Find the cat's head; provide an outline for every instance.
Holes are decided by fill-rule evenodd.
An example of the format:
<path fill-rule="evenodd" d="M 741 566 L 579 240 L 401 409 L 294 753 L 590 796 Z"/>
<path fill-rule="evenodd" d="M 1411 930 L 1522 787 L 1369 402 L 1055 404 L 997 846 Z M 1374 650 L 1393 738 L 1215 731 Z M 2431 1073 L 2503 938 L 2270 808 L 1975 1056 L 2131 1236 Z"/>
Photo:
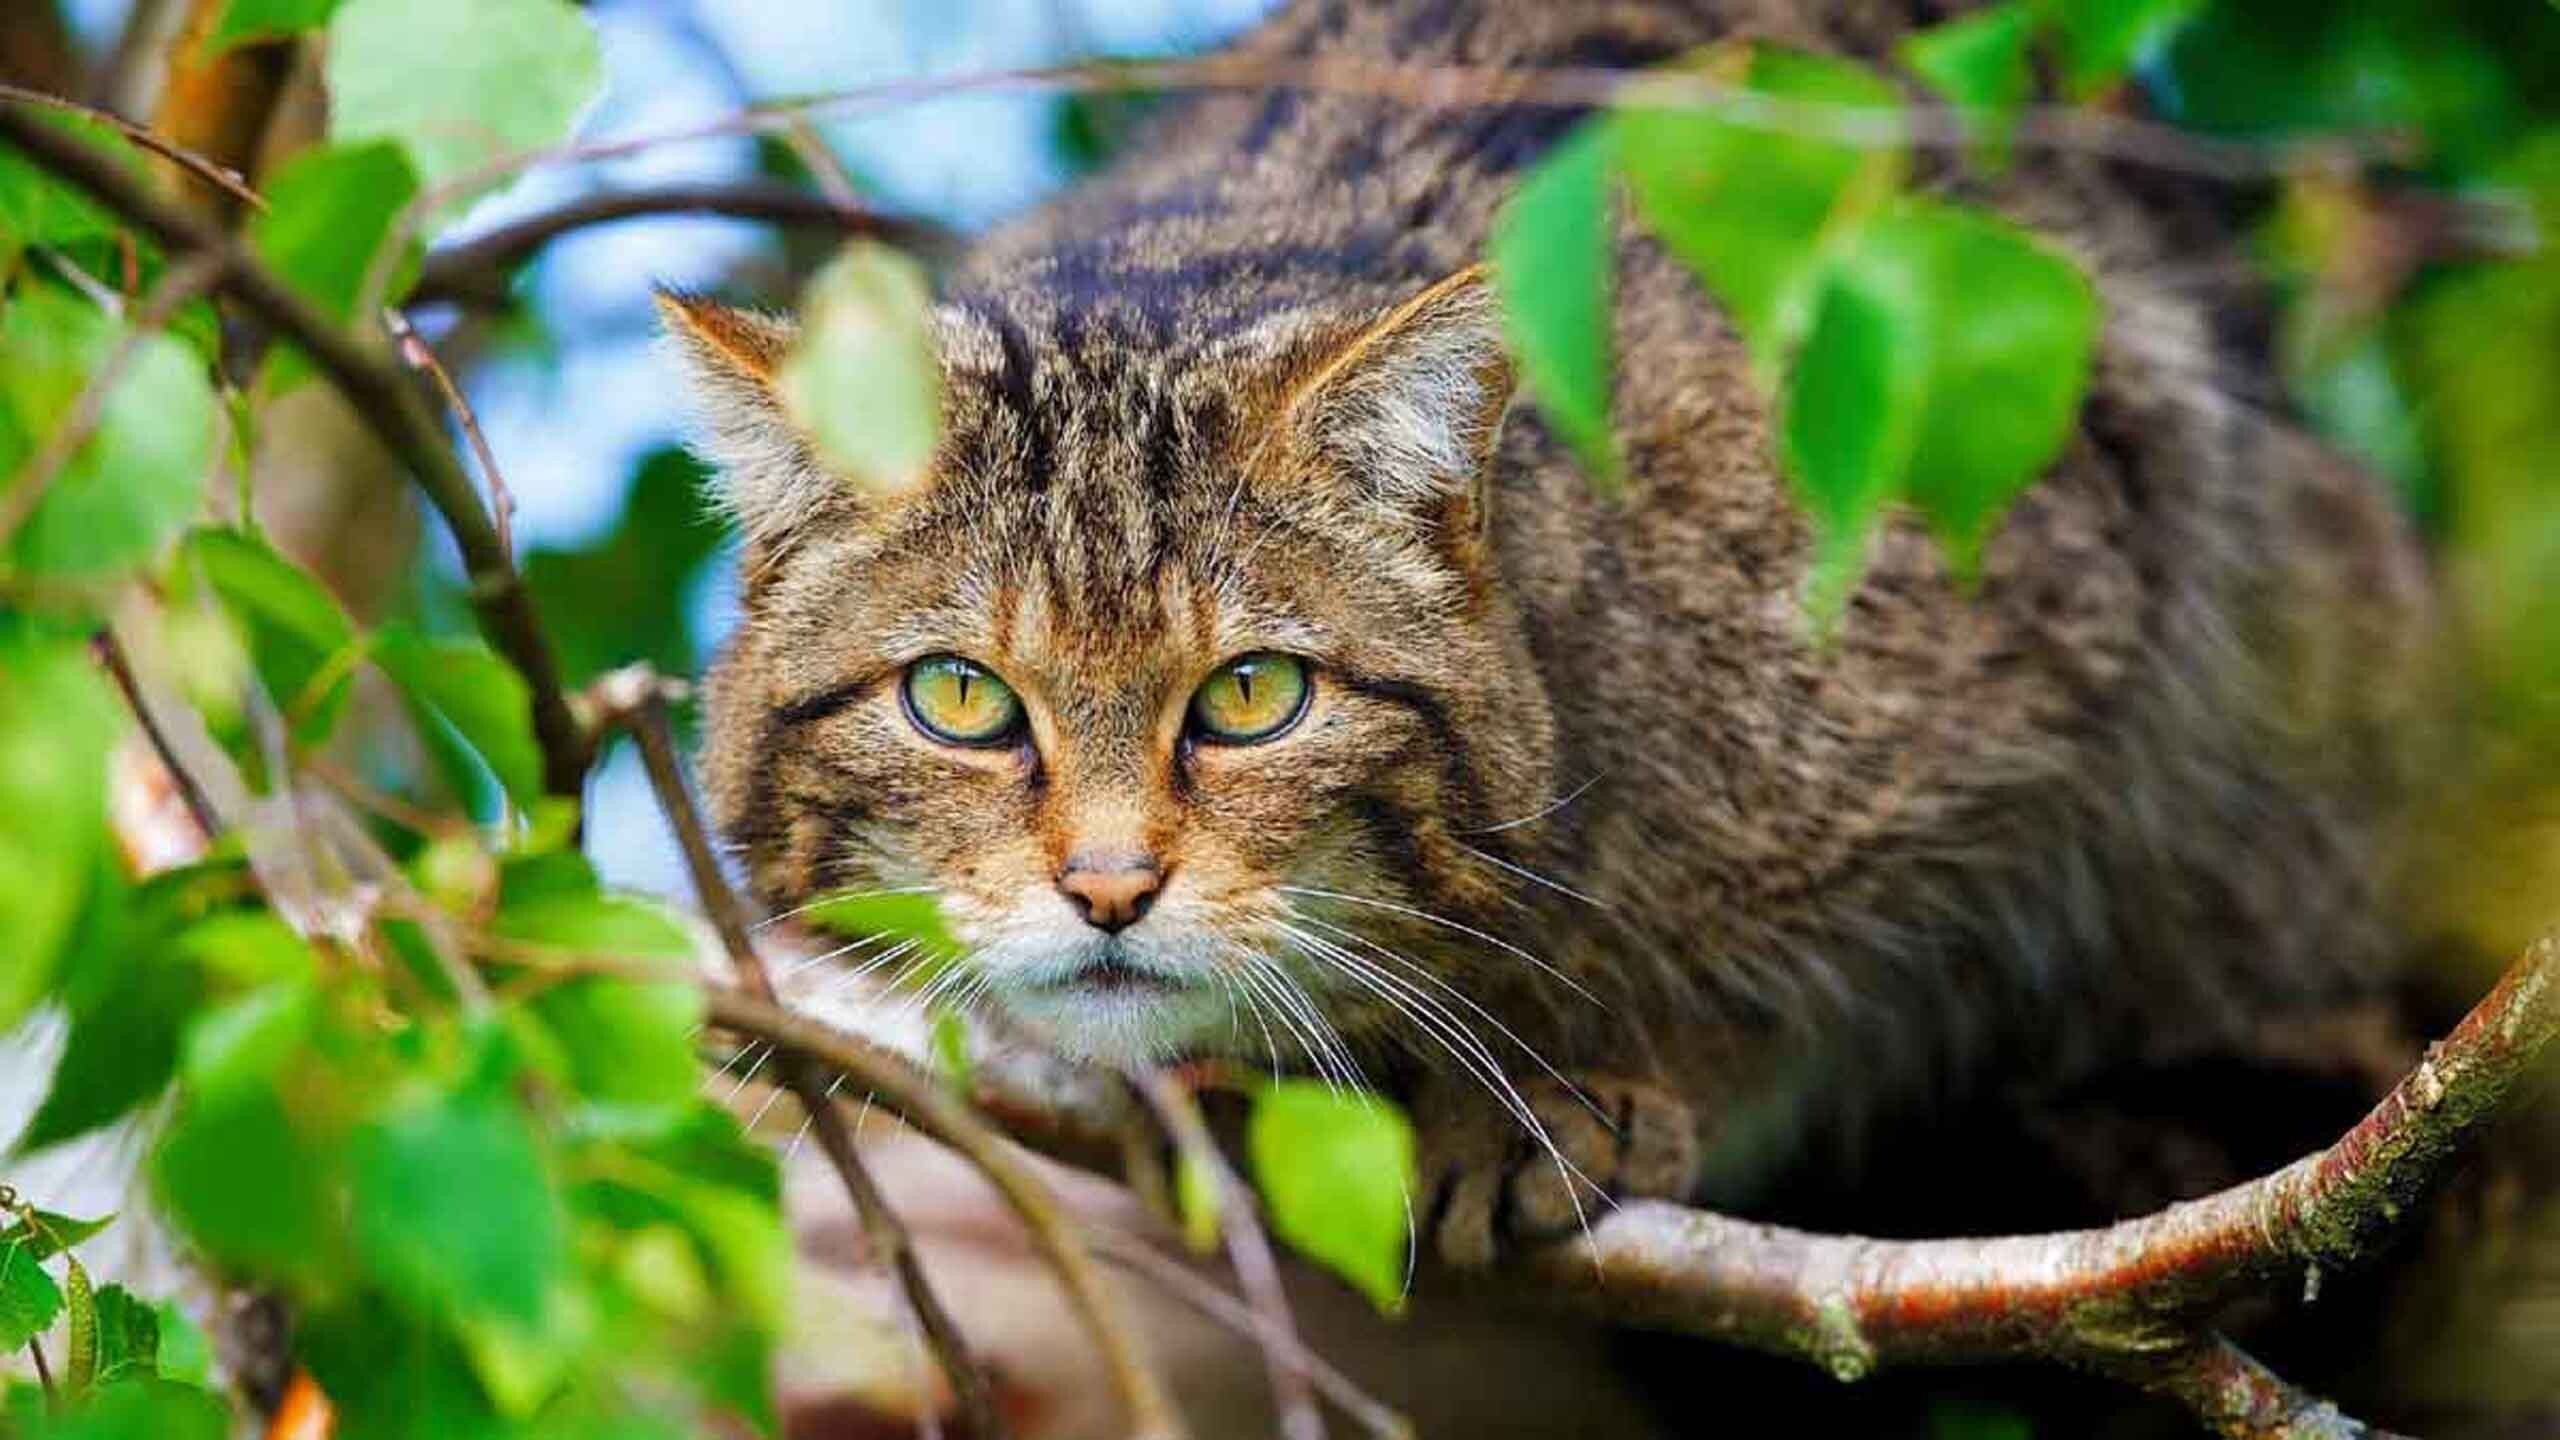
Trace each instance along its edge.
<path fill-rule="evenodd" d="M 1549 793 L 1549 712 L 1491 563 L 1485 484 L 1512 383 L 1487 282 L 1468 271 L 1375 314 L 1279 319 L 1178 356 L 1115 339 L 1106 327 L 1023 320 L 992 301 L 944 306 L 934 320 L 944 377 L 944 431 L 926 474 L 885 495 L 832 474 L 780 402 L 774 376 L 794 334 L 788 321 L 670 297 L 665 313 L 700 400 L 698 440 L 743 531 L 744 617 L 711 682 L 705 767 L 717 815 L 766 902 L 782 910 L 834 892 L 930 893 L 968 956 L 961 971 L 1003 1013 L 1061 1050 L 1118 1061 L 1202 1053 L 1304 1050 L 1311 1008 L 1347 1030 L 1364 1024 L 1390 962 L 1354 937 L 1382 937 L 1408 960 L 1499 903 L 1510 876 L 1483 858 L 1481 830 Z"/>

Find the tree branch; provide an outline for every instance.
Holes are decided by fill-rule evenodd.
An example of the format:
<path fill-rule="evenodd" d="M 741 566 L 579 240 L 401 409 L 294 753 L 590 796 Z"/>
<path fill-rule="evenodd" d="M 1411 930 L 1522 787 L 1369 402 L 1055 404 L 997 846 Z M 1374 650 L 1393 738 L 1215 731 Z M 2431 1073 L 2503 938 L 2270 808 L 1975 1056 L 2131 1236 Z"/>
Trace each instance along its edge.
<path fill-rule="evenodd" d="M 409 470 L 447 525 L 463 558 L 475 611 L 491 642 L 525 678 L 531 692 L 534 730 L 544 756 L 546 790 L 574 797 L 582 786 L 589 750 L 588 738 L 569 706 L 550 643 L 538 622 L 532 601 L 444 433 L 397 364 L 321 314 L 211 222 L 170 204 L 87 145 L 32 118 L 23 108 L 0 102 L 0 140 L 142 230 L 177 257 L 193 253 L 213 257 L 222 272 L 217 286 L 303 349 L 398 460 Z"/>
<path fill-rule="evenodd" d="M 780 1068 L 785 1082 L 804 1107 L 819 1143 L 844 1184 L 875 1254 L 895 1275 L 958 1402 L 970 1436 L 995 1438 L 1011 1434 L 990 1377 L 924 1272 L 911 1236 L 864 1164 L 834 1100 L 834 1086 L 820 1067 L 801 1056 L 790 1056 Z M 642 664 L 614 672 L 596 686 L 605 714 L 628 718 L 656 798 L 673 827 L 701 902 L 745 990 L 769 1004 L 778 1001 L 771 979 L 751 939 L 741 904 L 723 875 L 700 810 L 687 783 L 669 725 L 664 683 Z"/>
<path fill-rule="evenodd" d="M 953 247 L 953 236 L 930 221 L 886 214 L 788 186 L 772 184 L 670 186 L 595 192 L 469 240 L 435 250 L 426 257 L 408 303 L 481 300 L 492 293 L 496 279 L 555 239 L 579 229 L 640 217 L 681 214 L 708 215 L 832 229 L 848 236 L 869 236 L 909 249 L 938 253 Z"/>

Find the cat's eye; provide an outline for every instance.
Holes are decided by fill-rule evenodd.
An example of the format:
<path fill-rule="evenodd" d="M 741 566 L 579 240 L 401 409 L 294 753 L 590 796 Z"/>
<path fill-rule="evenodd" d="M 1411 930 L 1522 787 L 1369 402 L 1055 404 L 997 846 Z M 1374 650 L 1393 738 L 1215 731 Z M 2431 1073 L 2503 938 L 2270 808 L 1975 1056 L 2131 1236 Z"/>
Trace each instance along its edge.
<path fill-rule="evenodd" d="M 1236 658 L 1211 675 L 1196 691 L 1190 703 L 1190 716 L 1195 732 L 1211 740 L 1235 745 L 1272 739 L 1291 728 L 1305 712 L 1313 690 L 1304 662 L 1286 654 L 1259 652 Z"/>
<path fill-rule="evenodd" d="M 920 659 L 907 668 L 902 687 L 906 710 L 917 727 L 931 738 L 953 745 L 984 746 L 1005 742 L 1019 730 L 1023 717 L 1022 703 L 1012 688 L 986 668 L 959 656 L 941 655 Z"/>

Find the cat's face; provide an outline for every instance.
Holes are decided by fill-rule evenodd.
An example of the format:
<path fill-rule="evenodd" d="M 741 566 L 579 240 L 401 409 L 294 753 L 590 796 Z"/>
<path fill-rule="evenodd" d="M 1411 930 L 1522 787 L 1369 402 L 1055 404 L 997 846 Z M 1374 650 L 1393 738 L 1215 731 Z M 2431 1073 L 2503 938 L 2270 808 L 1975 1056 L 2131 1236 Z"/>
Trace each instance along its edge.
<path fill-rule="evenodd" d="M 1430 950 L 1431 916 L 1478 915 L 1499 893 L 1500 872 L 1465 853 L 1465 834 L 1549 782 L 1546 713 L 1484 551 L 1480 482 L 1509 385 L 1481 281 L 1468 275 L 1382 318 L 1283 326 L 1175 365 L 1090 337 L 1067 347 L 981 309 L 942 315 L 946 431 L 930 475 L 896 494 L 867 495 L 827 473 L 789 427 L 767 385 L 788 327 L 691 302 L 670 302 L 670 320 L 706 398 L 704 442 L 748 531 L 746 616 L 712 683 L 707 769 L 717 812 L 768 903 L 784 909 L 833 892 L 885 890 L 932 894 L 967 956 L 947 992 L 976 994 L 1058 1049 L 1118 1061 L 1207 1052 L 1304 1055 L 1322 1026 L 1360 1029 L 1385 961 L 1353 938 L 1386 935 L 1406 957 Z"/>

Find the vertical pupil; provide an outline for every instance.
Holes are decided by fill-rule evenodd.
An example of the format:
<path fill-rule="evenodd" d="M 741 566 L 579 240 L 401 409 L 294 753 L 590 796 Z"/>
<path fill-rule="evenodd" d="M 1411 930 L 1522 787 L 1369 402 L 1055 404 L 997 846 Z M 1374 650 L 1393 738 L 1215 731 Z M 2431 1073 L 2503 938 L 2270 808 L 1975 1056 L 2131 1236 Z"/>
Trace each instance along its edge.
<path fill-rule="evenodd" d="M 1253 702 L 1253 670 L 1249 667 L 1239 667 L 1234 673 L 1234 680 L 1242 704 L 1249 708 Z"/>
<path fill-rule="evenodd" d="M 957 704 L 964 709 L 968 706 L 972 675 L 968 670 L 955 667 L 954 680 L 957 690 Z"/>

